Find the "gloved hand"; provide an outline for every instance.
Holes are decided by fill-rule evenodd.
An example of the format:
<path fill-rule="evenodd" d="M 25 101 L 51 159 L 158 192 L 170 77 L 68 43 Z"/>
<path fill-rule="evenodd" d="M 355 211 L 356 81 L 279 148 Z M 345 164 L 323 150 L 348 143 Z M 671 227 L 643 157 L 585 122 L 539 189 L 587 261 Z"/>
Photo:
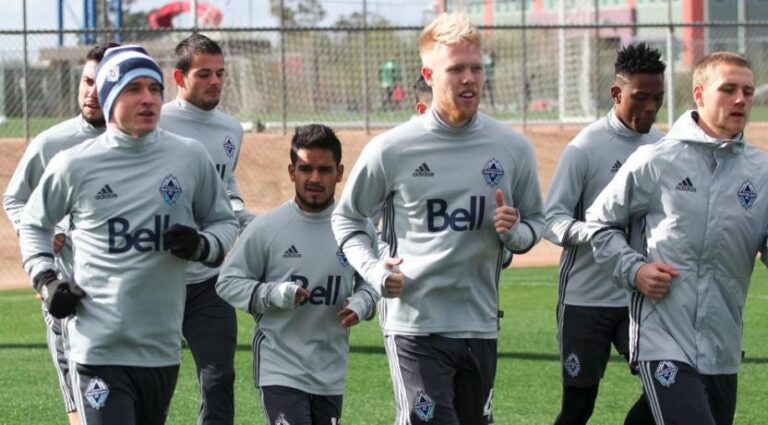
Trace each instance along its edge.
<path fill-rule="evenodd" d="M 200 235 L 197 230 L 191 227 L 178 224 L 174 224 L 163 232 L 164 244 L 170 248 L 171 254 L 184 259 L 192 261 L 199 261 L 208 257 L 209 252 L 209 248 L 207 239 Z"/>
<path fill-rule="evenodd" d="M 53 317 L 61 319 L 74 314 L 81 298 L 85 297 L 85 293 L 76 283 L 58 280 L 56 273 L 52 270 L 46 270 L 34 277 L 34 285 L 39 291 L 48 311 Z"/>

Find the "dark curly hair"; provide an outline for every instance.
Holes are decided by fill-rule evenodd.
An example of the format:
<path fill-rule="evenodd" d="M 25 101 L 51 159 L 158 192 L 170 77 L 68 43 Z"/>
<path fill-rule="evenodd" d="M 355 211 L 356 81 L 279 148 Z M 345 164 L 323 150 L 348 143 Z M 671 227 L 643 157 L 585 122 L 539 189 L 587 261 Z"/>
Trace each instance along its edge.
<path fill-rule="evenodd" d="M 643 42 L 630 44 L 624 47 L 617 52 L 617 58 L 614 66 L 616 75 L 630 76 L 639 73 L 654 74 L 659 74 L 664 73 L 666 66 L 664 62 L 660 60 L 661 54 L 659 50 L 652 47 Z"/>

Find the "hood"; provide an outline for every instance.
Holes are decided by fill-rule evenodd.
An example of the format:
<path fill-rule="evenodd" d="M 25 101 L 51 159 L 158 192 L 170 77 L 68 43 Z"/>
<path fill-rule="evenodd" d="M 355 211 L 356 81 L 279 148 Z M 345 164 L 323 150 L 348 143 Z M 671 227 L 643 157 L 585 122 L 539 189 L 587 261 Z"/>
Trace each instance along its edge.
<path fill-rule="evenodd" d="M 699 116 L 696 110 L 690 110 L 686 112 L 675 122 L 665 138 L 682 142 L 696 144 L 714 149 L 732 149 L 734 152 L 743 150 L 744 142 L 744 136 L 742 132 L 734 138 L 730 140 L 725 140 L 717 139 L 705 133 L 703 129 L 697 124 Z"/>

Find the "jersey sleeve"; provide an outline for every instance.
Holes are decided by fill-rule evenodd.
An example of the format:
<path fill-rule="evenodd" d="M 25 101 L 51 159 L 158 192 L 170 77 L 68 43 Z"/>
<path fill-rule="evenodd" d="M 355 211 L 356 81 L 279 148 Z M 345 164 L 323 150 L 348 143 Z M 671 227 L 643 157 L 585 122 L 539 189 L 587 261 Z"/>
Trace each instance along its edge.
<path fill-rule="evenodd" d="M 19 225 L 23 210 L 33 191 L 39 183 L 45 169 L 45 161 L 42 152 L 42 139 L 38 138 L 34 139 L 24 153 L 10 180 L 3 197 L 3 206 L 16 232 L 19 233 Z"/>
<path fill-rule="evenodd" d="M 24 267 L 28 274 L 33 278 L 41 272 L 49 269 L 55 270 L 52 244 L 55 226 L 59 221 L 71 211 L 73 196 L 76 190 L 71 174 L 73 168 L 63 156 L 59 155 L 53 159 L 43 174 L 38 187 L 32 193 L 22 214 L 19 227 L 20 243 Z"/>
<path fill-rule="evenodd" d="M 223 186 L 212 162 L 202 146 L 200 146 L 199 158 L 201 178 L 195 189 L 195 197 L 193 203 L 193 212 L 196 223 L 201 229 L 201 235 L 207 239 L 210 248 L 208 257 L 202 260 L 203 264 L 212 267 L 216 267 L 222 263 L 227 252 L 232 246 L 236 238 L 239 227 L 238 221 L 234 214 Z"/>
<path fill-rule="evenodd" d="M 546 229 L 544 237 L 555 245 L 566 246 L 581 245 L 589 243 L 587 227 L 582 217 L 575 216 L 583 200 L 583 192 L 589 169 L 589 159 L 585 152 L 575 145 L 568 145 L 561 155 L 551 184 L 546 204 Z M 584 210 L 588 205 L 581 205 Z"/>
<path fill-rule="evenodd" d="M 649 163 L 642 147 L 641 148 L 630 156 L 611 181 L 600 194 L 586 212 L 586 218 L 591 236 L 595 261 L 614 277 L 616 282 L 622 287 L 629 289 L 635 289 L 635 275 L 640 267 L 647 262 L 645 255 L 632 247 L 627 239 L 627 232 L 633 222 L 642 219 L 648 211 L 651 196 L 656 189 L 658 177 Z"/>
<path fill-rule="evenodd" d="M 388 188 L 387 177 L 383 163 L 381 149 L 378 144 L 372 141 L 364 149 L 352 170 L 343 192 L 339 203 L 332 216 L 332 227 L 337 242 L 351 264 L 365 280 L 374 286 L 380 293 L 385 280 L 390 273 L 379 259 L 376 238 L 375 234 L 371 235 L 369 231 L 371 224 L 370 217 L 374 216 L 381 208 L 385 200 Z"/>
<path fill-rule="evenodd" d="M 522 254 L 529 251 L 542 237 L 545 225 L 541 193 L 537 170 L 537 161 L 531 144 L 526 140 L 525 144 L 526 148 L 517 162 L 515 175 L 512 179 L 512 200 L 519 213 L 519 221 L 511 230 L 501 236 L 501 240 L 507 248 L 515 254 Z"/>

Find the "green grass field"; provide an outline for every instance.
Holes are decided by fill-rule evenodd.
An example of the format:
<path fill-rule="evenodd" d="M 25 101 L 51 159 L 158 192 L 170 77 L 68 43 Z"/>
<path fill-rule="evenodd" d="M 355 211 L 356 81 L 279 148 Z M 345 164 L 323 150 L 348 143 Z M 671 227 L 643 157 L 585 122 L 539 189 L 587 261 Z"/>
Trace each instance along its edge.
<path fill-rule="evenodd" d="M 499 342 L 499 360 L 495 387 L 494 408 L 497 424 L 527 424 L 542 425 L 552 423 L 559 407 L 560 376 L 554 320 L 557 274 L 556 268 L 509 269 L 503 273 L 501 286 L 502 308 L 505 312 Z M 0 292 L 0 365 L 0 380 L 3 390 L 0 399 L 0 424 L 65 424 L 63 407 L 45 345 L 44 330 L 38 302 L 29 291 Z M 377 322 L 373 321 L 354 328 L 343 418 L 344 424 L 393 424 L 394 406 L 387 363 Z M 739 397 L 735 423 L 741 425 L 768 424 L 768 412 L 765 408 L 765 399 L 768 392 L 768 273 L 758 265 L 747 305 L 744 334 L 746 357 L 740 374 Z M 628 374 L 626 365 L 615 355 L 609 365 L 591 424 L 621 424 L 626 411 L 640 393 L 639 380 Z M 253 323 L 249 315 L 240 314 L 237 358 L 236 406 L 237 424 L 259 424 L 264 422 L 250 374 L 251 366 L 250 339 Z M 195 423 L 198 393 L 193 362 L 186 349 L 168 424 L 186 425 Z"/>

